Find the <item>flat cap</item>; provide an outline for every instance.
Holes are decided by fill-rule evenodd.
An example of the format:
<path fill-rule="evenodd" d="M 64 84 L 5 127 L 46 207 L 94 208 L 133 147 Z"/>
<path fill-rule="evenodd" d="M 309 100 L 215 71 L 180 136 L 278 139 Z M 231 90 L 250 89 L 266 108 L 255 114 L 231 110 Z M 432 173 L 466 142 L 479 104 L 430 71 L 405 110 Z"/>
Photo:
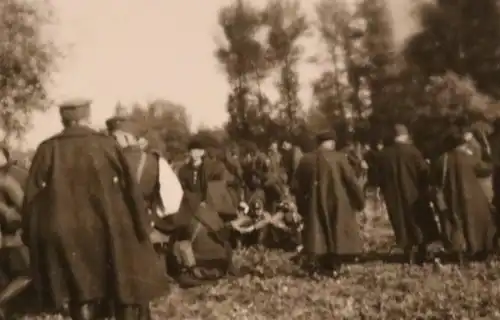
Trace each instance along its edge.
<path fill-rule="evenodd" d="M 405 135 L 405 136 L 409 135 L 409 133 L 408 129 L 405 125 L 401 124 L 396 124 L 394 127 L 394 135 L 397 136 L 401 136 Z"/>
<path fill-rule="evenodd" d="M 127 118 L 123 116 L 113 116 L 115 117 L 108 118 L 105 122 L 106 128 L 107 126 L 108 131 L 113 131 L 117 130 L 118 126 L 123 122 L 127 121 Z"/>
<path fill-rule="evenodd" d="M 92 104 L 92 100 L 83 98 L 74 98 L 76 99 L 72 99 L 66 100 L 61 103 L 60 103 L 59 107 L 61 110 L 71 108 L 69 109 L 78 108 L 88 108 Z"/>
<path fill-rule="evenodd" d="M 88 99 L 79 98 L 63 101 L 59 106 L 60 114 L 62 119 L 66 121 L 78 121 L 90 116 L 90 108 L 92 101 Z"/>
<path fill-rule="evenodd" d="M 144 133 L 144 131 L 138 123 L 132 120 L 128 119 L 125 119 L 127 120 L 117 122 L 114 130 L 124 132 L 132 135 L 136 137 L 141 137 Z"/>
<path fill-rule="evenodd" d="M 323 142 L 333 140 L 334 142 L 337 138 L 336 132 L 332 130 L 328 130 L 328 131 L 321 132 L 316 135 L 316 141 L 318 144 L 323 143 Z"/>
<path fill-rule="evenodd" d="M 204 145 L 200 139 L 194 138 L 193 140 L 192 138 L 188 144 L 188 150 L 199 149 L 205 149 L 205 147 Z"/>

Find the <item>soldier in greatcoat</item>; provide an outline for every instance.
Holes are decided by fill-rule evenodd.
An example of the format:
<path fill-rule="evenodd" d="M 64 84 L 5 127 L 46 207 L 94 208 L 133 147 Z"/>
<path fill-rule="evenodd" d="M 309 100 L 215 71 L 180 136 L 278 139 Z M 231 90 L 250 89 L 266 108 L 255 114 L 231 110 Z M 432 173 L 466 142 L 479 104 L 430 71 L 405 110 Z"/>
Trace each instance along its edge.
<path fill-rule="evenodd" d="M 337 276 L 343 259 L 347 257 L 351 258 L 363 252 L 359 228 L 356 217 L 356 213 L 364 208 L 364 197 L 361 187 L 357 184 L 355 175 L 344 154 L 335 150 L 336 132 L 326 132 L 318 135 L 317 140 L 319 146 L 316 151 L 305 154 L 302 158 L 297 169 L 294 184 L 294 192 L 296 199 L 299 213 L 304 219 L 303 240 L 304 251 L 310 258 L 317 271 L 327 271 L 329 275 Z"/>
<path fill-rule="evenodd" d="M 113 128 L 112 135 L 123 149 L 123 153 L 134 173 L 138 181 L 145 201 L 148 214 L 148 219 L 150 223 L 150 237 L 158 253 L 162 253 L 168 241 L 168 235 L 173 229 L 173 225 L 165 218 L 170 215 L 174 214 L 178 211 L 182 196 L 182 187 L 177 177 L 168 163 L 161 157 L 159 153 L 147 148 L 147 144 L 142 141 L 142 131 L 136 123 L 130 120 L 123 120 Z"/>
<path fill-rule="evenodd" d="M 442 188 L 447 209 L 439 212 L 439 218 L 441 225 L 442 238 L 446 249 L 456 255 L 460 264 L 466 263 L 469 258 L 477 258 L 486 259 L 495 247 L 495 238 L 497 229 L 487 196 L 481 186 L 480 178 L 483 178 L 491 174 L 492 168 L 487 155 L 482 159 L 471 151 L 467 144 L 467 139 L 459 129 L 451 128 L 444 140 L 444 152 L 433 164 L 431 175 L 433 184 Z"/>
<path fill-rule="evenodd" d="M 377 183 L 385 200 L 389 217 L 395 236 L 397 245 L 404 250 L 407 262 L 421 264 L 426 257 L 426 249 L 428 244 L 437 240 L 439 234 L 437 224 L 430 206 L 429 189 L 429 168 L 422 154 L 412 142 L 407 127 L 398 123 L 393 129 L 392 140 L 379 154 L 376 165 L 377 177 Z"/>
<path fill-rule="evenodd" d="M 27 182 L 22 213 L 25 243 L 29 246 L 34 286 L 39 301 L 43 307 L 59 310 L 68 308 L 72 319 L 96 319 L 96 307 L 99 302 L 115 304 L 115 316 L 117 320 L 140 319 L 139 311 L 153 299 L 162 296 L 168 288 L 163 265 L 158 258 L 150 241 L 143 198 L 133 173 L 117 143 L 109 136 L 97 132 L 89 127 L 91 101 L 83 99 L 63 103 L 60 107 L 60 114 L 64 130 L 41 143 L 37 148 Z"/>

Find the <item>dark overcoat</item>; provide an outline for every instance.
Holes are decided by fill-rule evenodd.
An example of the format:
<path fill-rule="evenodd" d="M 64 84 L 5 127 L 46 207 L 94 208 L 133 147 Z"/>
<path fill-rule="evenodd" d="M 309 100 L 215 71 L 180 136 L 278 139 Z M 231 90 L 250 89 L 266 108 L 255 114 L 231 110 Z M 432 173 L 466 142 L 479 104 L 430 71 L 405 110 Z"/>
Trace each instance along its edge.
<path fill-rule="evenodd" d="M 23 209 L 24 238 L 30 249 L 34 286 L 43 307 L 60 308 L 69 300 L 82 303 L 94 300 L 111 300 L 123 304 L 143 304 L 163 294 L 167 288 L 164 266 L 158 258 L 149 239 L 144 203 L 136 180 L 119 147 L 113 139 L 86 127 L 71 127 L 40 144 L 35 154 L 27 181 Z"/>
<path fill-rule="evenodd" d="M 467 251 L 471 253 L 487 252 L 494 247 L 494 238 L 496 231 L 496 227 L 487 196 L 481 186 L 480 178 L 491 175 L 491 165 L 484 162 L 468 150 L 459 147 L 440 157 L 433 166 L 432 173 L 433 180 L 440 184 L 445 169 L 444 192 L 448 210 L 439 214 L 444 243 L 449 250 L 456 251 Z"/>
<path fill-rule="evenodd" d="M 356 182 L 355 175 L 344 154 L 334 151 L 318 150 L 303 156 L 297 168 L 294 185 L 294 191 L 297 202 L 298 210 L 304 219 L 303 240 L 304 249 L 306 253 L 317 256 L 328 254 L 351 255 L 361 253 L 362 245 L 359 226 L 356 217 L 356 212 L 362 210 L 364 206 L 364 198 L 362 190 Z"/>
<path fill-rule="evenodd" d="M 384 148 L 378 155 L 377 164 L 377 183 L 380 188 L 385 201 L 389 217 L 395 236 L 397 244 L 404 249 L 437 240 L 439 235 L 438 229 L 430 203 L 428 195 L 429 185 L 429 170 L 428 166 L 419 150 L 411 143 L 397 142 Z"/>
<path fill-rule="evenodd" d="M 179 170 L 178 177 L 184 191 L 184 196 L 189 196 L 190 201 L 194 201 L 200 203 L 207 200 L 207 194 L 209 182 L 214 181 L 224 181 L 226 171 L 223 163 L 207 158 L 206 157 L 200 167 L 196 168 L 189 162 L 183 165 Z"/>

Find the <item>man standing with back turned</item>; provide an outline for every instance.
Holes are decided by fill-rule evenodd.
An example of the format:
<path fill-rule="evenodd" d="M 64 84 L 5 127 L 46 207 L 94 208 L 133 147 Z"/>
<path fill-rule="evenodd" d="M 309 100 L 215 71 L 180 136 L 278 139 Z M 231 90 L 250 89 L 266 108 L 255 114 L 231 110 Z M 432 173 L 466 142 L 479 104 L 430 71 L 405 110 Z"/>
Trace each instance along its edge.
<path fill-rule="evenodd" d="M 90 116 L 90 100 L 76 100 L 67 102 L 60 106 L 60 114 L 64 130 L 40 144 L 35 154 L 26 187 L 23 209 L 24 239 L 30 250 L 34 286 L 42 307 L 59 310 L 68 307 L 72 319 L 77 320 L 97 319 L 96 306 L 100 303 L 114 303 L 116 320 L 129 320 L 148 319 L 149 315 L 141 315 L 139 311 L 149 304 L 150 300 L 162 295 L 166 289 L 165 271 L 155 253 L 149 238 L 144 203 L 137 183 L 118 146 L 113 138 L 97 132 L 88 127 Z"/>

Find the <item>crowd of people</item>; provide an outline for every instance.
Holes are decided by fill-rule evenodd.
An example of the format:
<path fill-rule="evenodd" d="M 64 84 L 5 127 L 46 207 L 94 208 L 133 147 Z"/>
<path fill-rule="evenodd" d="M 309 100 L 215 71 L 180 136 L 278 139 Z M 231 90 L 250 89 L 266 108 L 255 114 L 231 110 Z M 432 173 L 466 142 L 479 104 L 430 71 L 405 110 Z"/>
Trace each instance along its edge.
<path fill-rule="evenodd" d="M 490 141 L 467 126 L 453 126 L 441 141 L 439 151 L 433 159 L 426 159 L 413 143 L 408 129 L 399 123 L 391 128 L 391 134 L 370 148 L 352 140 L 339 139 L 335 131 L 322 132 L 316 136 L 317 148 L 305 154 L 290 141 L 272 142 L 266 153 L 253 146 L 243 151 L 228 147 L 222 156 L 209 153 L 202 141 L 195 138 L 189 143 L 186 161 L 174 165 L 148 144 L 139 125 L 127 117 L 113 117 L 106 122 L 107 135 L 89 127 L 91 101 L 75 100 L 61 104 L 60 111 L 63 131 L 39 144 L 28 172 L 12 160 L 6 147 L 0 154 L 0 228 L 1 234 L 0 269 L 9 280 L 0 293 L 1 316 L 7 318 L 7 303 L 31 285 L 41 311 L 66 312 L 74 320 L 101 319 L 112 316 L 119 320 L 151 320 L 149 301 L 166 294 L 172 280 L 185 287 L 209 284 L 223 277 L 236 277 L 242 274 L 232 261 L 233 250 L 241 246 L 266 246 L 295 251 L 305 259 L 304 267 L 311 273 L 338 277 L 344 261 L 364 254 L 357 213 L 365 208 L 367 186 L 378 190 L 385 204 L 396 242 L 410 264 L 423 264 L 429 257 L 428 248 L 431 243 L 441 242 L 457 263 L 464 267 L 470 259 L 485 259 L 497 249 L 497 214 L 494 208 L 500 208 L 500 167 L 495 146 L 500 130 L 492 134 Z"/>

